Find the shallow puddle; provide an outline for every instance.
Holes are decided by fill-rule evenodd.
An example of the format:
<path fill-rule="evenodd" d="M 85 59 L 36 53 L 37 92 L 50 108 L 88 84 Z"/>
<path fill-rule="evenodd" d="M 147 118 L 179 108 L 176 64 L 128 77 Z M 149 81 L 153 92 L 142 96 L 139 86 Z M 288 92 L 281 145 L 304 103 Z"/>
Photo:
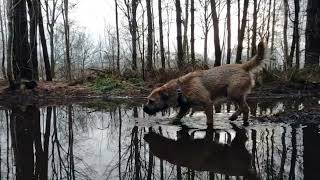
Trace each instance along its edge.
<path fill-rule="evenodd" d="M 10 108 L 1 108 L 0 113 L 1 179 L 91 179 L 95 180 L 110 179 L 235 179 L 320 179 L 320 143 L 319 124 L 314 119 L 303 123 L 299 123 L 291 121 L 278 123 L 260 122 L 255 117 L 272 114 L 283 111 L 290 111 L 294 112 L 306 108 L 313 108 L 319 105 L 319 98 L 302 99 L 270 100 L 250 102 L 250 115 L 251 121 L 249 127 L 243 127 L 240 120 L 230 123 L 228 117 L 235 111 L 232 105 L 224 104 L 216 108 L 215 120 L 213 128 L 207 128 L 205 115 L 201 112 L 197 112 L 190 116 L 183 118 L 181 125 L 172 125 L 171 120 L 177 111 L 171 109 L 151 117 L 143 113 L 141 104 L 132 104 L 108 102 L 88 102 L 63 106 L 50 107 L 24 106 L 14 105 Z"/>

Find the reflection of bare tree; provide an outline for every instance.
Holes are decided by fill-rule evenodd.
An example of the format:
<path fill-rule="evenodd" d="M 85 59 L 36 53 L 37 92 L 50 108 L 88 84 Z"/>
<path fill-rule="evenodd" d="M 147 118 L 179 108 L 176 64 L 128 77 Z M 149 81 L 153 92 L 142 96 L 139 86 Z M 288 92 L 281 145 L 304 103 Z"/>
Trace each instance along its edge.
<path fill-rule="evenodd" d="M 278 179 L 281 179 L 279 180 L 283 179 L 283 175 L 285 163 L 287 155 L 286 142 L 285 143 L 286 131 L 286 127 L 283 127 L 283 131 L 281 139 L 282 145 L 282 150 L 281 159 L 280 168 L 279 172 Z"/>
<path fill-rule="evenodd" d="M 251 131 L 252 149 L 252 154 L 253 158 L 252 159 L 252 163 L 254 171 L 257 171 L 256 166 L 257 150 L 257 131 L 253 129 Z"/>
<path fill-rule="evenodd" d="M 121 142 L 122 144 L 121 140 L 122 124 L 122 119 L 121 108 L 120 106 L 118 110 L 119 120 L 119 134 L 118 147 L 119 165 L 118 169 L 119 173 L 118 171 L 119 175 L 119 180 L 121 180 Z"/>
<path fill-rule="evenodd" d="M 10 170 L 9 163 L 9 131 L 10 133 L 9 126 L 9 115 L 8 110 L 5 110 L 6 120 L 6 126 L 7 124 L 6 128 L 7 126 L 6 131 L 6 145 L 7 143 L 6 150 L 7 154 L 6 155 L 7 159 L 6 157 L 7 169 L 7 179 L 9 179 Z"/>
<path fill-rule="evenodd" d="M 149 149 L 149 154 L 148 169 L 147 180 L 151 180 L 152 179 L 153 165 L 154 163 L 153 162 L 154 158 L 152 153 Z M 149 131 L 150 132 L 152 132 L 152 128 L 150 126 Z"/>
<path fill-rule="evenodd" d="M 291 162 L 289 176 L 289 180 L 294 180 L 295 178 L 295 168 L 297 155 L 296 138 L 296 129 L 295 125 L 290 126 L 292 127 L 291 130 L 292 128 L 291 137 L 292 149 Z"/>
<path fill-rule="evenodd" d="M 37 121 L 40 117 L 39 110 L 34 106 L 27 106 L 25 107 L 17 106 L 12 108 L 12 112 L 10 116 L 10 125 L 12 144 L 14 150 L 14 154 L 16 169 L 16 180 L 33 179 L 34 177 L 34 167 L 33 134 L 33 121 Z"/>
<path fill-rule="evenodd" d="M 270 164 L 269 159 L 269 131 L 270 130 L 266 129 L 266 134 L 267 132 L 266 137 L 266 147 L 267 145 L 266 150 L 266 156 L 267 154 L 266 161 L 266 165 L 267 179 L 268 180 L 270 179 L 270 168 L 269 170 L 270 165 L 269 162 Z"/>
<path fill-rule="evenodd" d="M 271 179 L 274 179 L 274 137 L 275 131 L 276 130 L 272 129 L 271 142 L 271 164 L 270 169 L 271 167 Z"/>
<path fill-rule="evenodd" d="M 303 138 L 304 152 L 303 156 L 304 166 L 304 179 L 309 180 L 316 180 L 320 179 L 320 168 L 319 164 L 320 160 L 320 153 L 319 155 L 320 150 L 320 146 L 319 141 L 320 143 L 320 137 L 318 125 L 312 124 L 310 124 L 303 128 Z"/>
<path fill-rule="evenodd" d="M 164 178 L 164 173 L 163 170 L 164 172 L 163 161 L 161 158 L 160 160 L 160 180 L 163 180 Z M 159 128 L 159 134 L 162 135 L 163 135 L 161 125 Z"/>
<path fill-rule="evenodd" d="M 71 179 L 75 180 L 75 176 L 74 161 L 73 143 L 73 127 L 72 110 L 72 105 L 70 105 L 67 107 L 68 115 L 68 123 L 69 137 L 68 135 L 69 141 L 68 151 L 69 159 L 69 170 L 67 174 L 68 175 L 68 179 Z"/>

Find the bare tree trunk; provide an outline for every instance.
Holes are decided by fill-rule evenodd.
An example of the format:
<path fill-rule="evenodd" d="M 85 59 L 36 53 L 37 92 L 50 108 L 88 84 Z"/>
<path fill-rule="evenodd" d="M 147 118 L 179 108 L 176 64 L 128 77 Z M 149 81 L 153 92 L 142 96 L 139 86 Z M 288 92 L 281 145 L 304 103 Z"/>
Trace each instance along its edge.
<path fill-rule="evenodd" d="M 189 0 L 185 0 L 185 17 L 183 21 L 184 32 L 183 37 L 183 46 L 184 56 L 187 62 L 189 62 L 188 59 L 189 61 L 188 47 L 189 49 L 188 44 L 188 29 L 189 13 Z"/>
<path fill-rule="evenodd" d="M 3 76 L 5 79 L 6 80 L 7 80 L 7 76 L 5 67 L 6 51 L 6 46 L 5 48 L 6 44 L 5 36 L 4 33 L 5 35 L 3 24 L 3 17 L 2 8 L 0 5 L 0 23 L 2 43 L 2 70 Z"/>
<path fill-rule="evenodd" d="M 240 34 L 238 38 L 238 43 L 236 59 L 236 63 L 240 64 L 241 62 L 242 53 L 243 47 L 243 43 L 245 30 L 246 26 L 247 12 L 248 8 L 249 0 L 244 0 L 244 5 L 242 21 L 240 32 Z"/>
<path fill-rule="evenodd" d="M 132 6 L 131 4 L 132 10 L 131 8 L 132 14 L 132 25 L 131 29 L 132 43 L 132 68 L 135 72 L 137 69 L 137 49 L 136 45 L 137 35 L 137 28 L 136 13 L 138 5 L 138 0 L 132 0 Z"/>
<path fill-rule="evenodd" d="M 283 33 L 284 43 L 283 41 L 284 45 L 284 69 L 287 69 L 288 53 L 288 43 L 287 36 L 288 20 L 288 0 L 283 0 L 284 6 L 284 20 Z"/>
<path fill-rule="evenodd" d="M 296 45 L 298 44 L 299 34 L 299 10 L 300 12 L 299 2 L 298 0 L 294 0 L 295 10 L 294 24 L 293 35 L 291 47 L 290 53 L 288 61 L 288 67 L 292 67 L 293 61 L 293 57 L 295 52 Z M 297 52 L 296 56 L 299 56 L 299 50 L 296 51 Z M 299 66 L 299 61 L 298 63 L 298 68 Z"/>
<path fill-rule="evenodd" d="M 203 25 L 202 25 L 204 37 L 204 65 L 207 66 L 208 64 L 208 36 L 210 28 L 212 27 L 210 23 L 212 18 L 211 15 L 210 11 L 209 13 L 210 0 L 205 0 L 203 1 L 199 1 L 201 6 L 202 6 L 204 12 L 203 13 Z M 194 27 L 194 22 L 193 25 Z"/>
<path fill-rule="evenodd" d="M 175 0 L 176 12 L 176 17 L 177 33 L 177 41 L 178 53 L 177 51 L 178 59 L 177 64 L 179 69 L 182 70 L 184 66 L 184 56 L 182 44 L 182 38 L 181 21 L 181 9 L 180 0 Z"/>
<path fill-rule="evenodd" d="M 120 75 L 120 46 L 119 31 L 119 27 L 118 12 L 118 5 L 117 0 L 115 0 L 115 7 L 116 23 L 116 27 L 117 43 L 117 60 L 116 62 L 117 66 L 117 70 Z"/>
<path fill-rule="evenodd" d="M 253 9 L 254 7 L 253 17 L 252 32 L 252 36 L 251 51 L 251 57 L 253 57 L 256 53 L 256 45 L 257 29 L 257 12 L 258 14 L 257 9 L 257 0 L 252 0 L 254 1 L 254 5 Z"/>
<path fill-rule="evenodd" d="M 299 21 L 299 17 L 300 7 L 299 0 L 294 0 L 295 6 L 295 16 L 297 16 L 295 24 L 297 26 L 296 29 L 296 69 L 299 69 L 300 67 L 300 38 L 299 23 L 300 23 Z"/>
<path fill-rule="evenodd" d="M 46 78 L 47 81 L 52 81 L 51 70 L 49 59 L 47 44 L 44 29 L 43 20 L 41 8 L 40 0 L 35 0 L 35 4 L 37 5 L 37 8 L 36 8 L 38 12 L 37 11 L 38 17 L 39 33 L 42 47 L 43 57 L 44 62 L 45 66 Z"/>
<path fill-rule="evenodd" d="M 164 48 L 163 37 L 163 33 L 162 18 L 162 7 L 161 0 L 158 0 L 158 5 L 159 21 L 159 26 L 160 40 L 159 38 L 160 44 L 160 48 L 161 60 L 161 64 L 163 71 L 165 68 L 165 53 Z"/>
<path fill-rule="evenodd" d="M 220 45 L 219 30 L 219 20 L 217 15 L 216 6 L 216 0 L 211 0 L 212 19 L 213 23 L 214 33 L 214 37 L 215 55 L 215 61 L 214 66 L 220 66 L 221 64 L 221 54 L 222 54 Z"/>
<path fill-rule="evenodd" d="M 320 2 L 317 0 L 308 0 L 307 11 L 307 15 L 306 36 L 306 43 L 305 50 L 306 48 L 305 59 L 305 65 L 308 66 L 316 65 L 317 67 L 319 64 L 319 53 L 320 55 L 319 48 L 319 43 L 320 39 L 317 34 L 320 34 L 319 30 L 320 20 L 319 16 L 320 8 Z"/>
<path fill-rule="evenodd" d="M 170 21 L 169 17 L 170 19 L 169 12 L 169 8 L 167 3 L 166 13 L 167 15 L 168 20 L 169 19 L 167 23 L 167 64 L 169 69 L 171 69 L 170 62 L 170 57 L 171 59 L 170 54 Z"/>
<path fill-rule="evenodd" d="M 13 67 L 13 71 L 15 79 L 19 81 L 22 79 L 28 80 L 32 80 L 33 78 L 33 69 L 32 62 L 29 61 L 30 57 L 30 45 L 28 39 L 28 24 L 26 10 L 26 1 L 24 0 L 13 0 L 14 7 L 13 8 L 13 28 L 10 30 L 13 30 L 13 40 L 12 44 L 13 48 L 12 61 Z"/>
<path fill-rule="evenodd" d="M 37 33 L 38 15 L 39 17 L 37 6 L 37 0 L 27 0 L 28 7 L 29 11 L 30 25 L 29 24 L 30 30 L 30 46 L 31 56 L 30 56 L 32 64 L 32 69 L 33 69 L 32 73 L 33 79 L 38 80 L 39 80 L 38 63 L 38 57 L 37 44 Z"/>
<path fill-rule="evenodd" d="M 272 0 L 269 0 L 268 14 L 267 29 L 266 44 L 268 45 L 270 33 L 270 29 L 269 31 L 270 27 L 270 23 L 271 15 L 271 10 Z"/>
<path fill-rule="evenodd" d="M 240 13 L 241 9 L 240 5 L 241 7 L 240 2 L 242 1 L 238 0 L 237 4 L 238 6 L 237 17 L 238 17 L 237 21 L 238 19 L 238 27 L 237 25 L 238 29 L 237 28 L 238 31 L 237 32 L 239 37 L 240 33 L 240 27 L 241 23 L 240 20 L 241 20 Z"/>
<path fill-rule="evenodd" d="M 149 74 L 153 69 L 153 36 L 152 19 L 152 15 L 151 4 L 150 0 L 146 0 L 147 15 L 148 27 L 148 35 L 147 40 L 148 44 L 147 49 L 147 58 L 146 56 L 147 61 L 147 65 L 146 69 L 148 72 Z"/>
<path fill-rule="evenodd" d="M 194 13 L 195 9 L 194 4 L 194 0 L 191 0 L 191 11 L 190 9 L 191 13 L 191 42 L 190 40 L 191 48 L 191 61 L 193 66 L 195 66 L 195 53 L 194 46 L 195 40 L 194 35 L 195 37 L 194 28 L 195 30 L 194 23 Z"/>
<path fill-rule="evenodd" d="M 51 9 L 51 13 L 49 12 L 49 7 L 48 0 L 45 0 L 46 15 L 48 24 L 47 26 L 47 30 L 49 35 L 50 51 L 51 71 L 51 78 L 54 78 L 55 76 L 55 60 L 54 53 L 55 49 L 54 44 L 54 28 L 57 17 L 56 18 L 57 1 L 59 0 L 52 0 L 52 6 L 50 9 Z M 51 15 L 51 18 L 50 16 Z"/>
<path fill-rule="evenodd" d="M 13 76 L 12 72 L 13 48 L 13 13 L 13 7 L 12 9 L 13 4 L 13 0 L 7 0 L 7 14 L 8 26 L 8 30 L 7 49 L 7 74 L 8 80 L 11 84 L 13 80 L 12 74 Z"/>
<path fill-rule="evenodd" d="M 227 42 L 227 62 L 225 63 L 230 64 L 231 60 L 231 21 L 230 14 L 231 4 L 231 0 L 227 0 L 227 29 L 228 33 Z"/>
<path fill-rule="evenodd" d="M 273 1 L 273 6 L 272 21 L 272 29 L 271 44 L 271 55 L 272 57 L 270 58 L 274 59 L 273 53 L 274 51 L 274 42 L 275 32 L 276 18 L 275 20 L 276 16 L 276 7 L 275 9 L 276 5 L 276 0 Z"/>
<path fill-rule="evenodd" d="M 70 49 L 70 36 L 69 32 L 70 28 L 69 26 L 68 11 L 69 11 L 68 0 L 64 0 L 64 6 L 63 13 L 64 21 L 65 39 L 65 48 L 66 53 L 65 58 L 66 62 L 66 71 L 67 75 L 66 77 L 68 81 L 71 81 L 72 77 L 71 72 L 71 66 Z"/>

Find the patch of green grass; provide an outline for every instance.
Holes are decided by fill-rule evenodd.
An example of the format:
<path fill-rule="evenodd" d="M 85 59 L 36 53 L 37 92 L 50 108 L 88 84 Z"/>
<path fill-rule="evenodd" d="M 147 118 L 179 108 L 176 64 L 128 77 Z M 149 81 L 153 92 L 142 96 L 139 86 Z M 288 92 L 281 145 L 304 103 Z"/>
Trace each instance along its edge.
<path fill-rule="evenodd" d="M 105 77 L 100 77 L 95 80 L 90 86 L 93 90 L 100 92 L 107 92 L 117 90 L 122 90 L 126 89 L 126 84 L 121 81 L 122 80 L 115 78 L 117 77 L 109 76 L 103 76 Z"/>
<path fill-rule="evenodd" d="M 136 86 L 143 86 L 144 84 L 144 80 L 141 78 L 129 78 L 127 81 L 132 84 Z"/>

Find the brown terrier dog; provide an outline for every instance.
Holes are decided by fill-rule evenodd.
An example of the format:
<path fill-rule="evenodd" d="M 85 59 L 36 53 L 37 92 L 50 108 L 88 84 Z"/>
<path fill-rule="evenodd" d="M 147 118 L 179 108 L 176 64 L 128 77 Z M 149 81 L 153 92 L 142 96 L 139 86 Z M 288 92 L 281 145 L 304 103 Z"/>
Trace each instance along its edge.
<path fill-rule="evenodd" d="M 224 65 L 207 70 L 204 70 L 192 72 L 176 79 L 171 80 L 162 86 L 154 89 L 148 97 L 147 96 L 148 102 L 144 106 L 143 110 L 150 115 L 170 107 L 180 106 L 180 110 L 175 120 L 178 121 L 189 112 L 191 107 L 202 107 L 206 114 L 207 118 L 207 125 L 213 124 L 213 106 L 214 102 L 221 98 L 227 98 L 235 103 L 238 108 L 229 119 L 235 121 L 240 114 L 243 113 L 243 119 L 246 124 L 248 120 L 249 108 L 246 102 L 246 96 L 254 85 L 254 80 L 251 72 L 260 65 L 264 57 L 264 42 L 259 42 L 257 54 L 247 62 L 243 64 L 234 64 Z"/>

